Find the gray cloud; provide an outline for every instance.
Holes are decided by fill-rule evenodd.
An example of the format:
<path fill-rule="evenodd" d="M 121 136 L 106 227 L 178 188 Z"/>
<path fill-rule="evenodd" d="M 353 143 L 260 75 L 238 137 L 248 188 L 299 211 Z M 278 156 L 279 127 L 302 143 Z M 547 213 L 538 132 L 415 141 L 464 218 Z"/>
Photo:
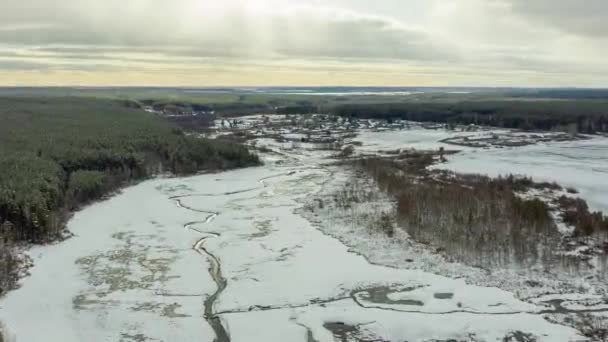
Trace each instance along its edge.
<path fill-rule="evenodd" d="M 604 0 L 514 0 L 505 0 L 516 13 L 527 17 L 531 20 L 540 25 L 549 25 L 564 32 L 583 35 L 608 37 L 608 1 Z"/>
<path fill-rule="evenodd" d="M 196 70 L 222 70 L 222 64 L 228 73 L 236 67 L 281 70 L 291 69 L 336 72 L 344 70 L 390 74 L 409 66 L 411 76 L 419 70 L 428 75 L 454 74 L 455 70 L 467 70 L 457 75 L 484 78 L 496 73 L 522 72 L 551 74 L 571 72 L 573 80 L 578 74 L 595 72 L 598 79 L 605 70 L 601 57 L 608 49 L 604 47 L 608 34 L 608 2 L 604 0 L 421 0 L 242 0 L 20 0 L 4 3 L 0 12 L 0 70 L 57 70 L 138 70 L 144 72 L 185 69 Z"/>
<path fill-rule="evenodd" d="M 22 71 L 45 70 L 49 70 L 50 68 L 49 63 L 24 61 L 12 59 L 6 59 L 0 58 L 0 71 L 4 70 L 7 71 L 24 70 Z"/>
<path fill-rule="evenodd" d="M 184 52 L 188 55 L 203 57 L 246 57 L 250 56 L 269 57 L 341 57 L 413 59 L 429 59 L 446 58 L 448 54 L 444 50 L 435 48 L 430 38 L 423 31 L 413 30 L 378 17 L 317 11 L 312 8 L 301 8 L 288 11 L 269 12 L 254 16 L 234 10 L 222 13 L 221 21 L 207 23 L 208 17 L 203 14 L 199 17 L 173 10 L 168 10 L 166 5 L 155 8 L 148 6 L 142 7 L 139 11 L 127 10 L 115 0 L 109 0 L 101 13 L 94 12 L 81 4 L 90 2 L 90 0 L 56 2 L 54 7 L 47 5 L 53 1 L 25 0 L 23 4 L 12 4 L 0 14 L 5 26 L 14 29 L 3 29 L 0 23 L 0 43 L 39 46 L 53 44 L 58 45 L 103 46 L 127 46 L 133 48 L 153 47 L 171 54 Z M 188 4 L 192 0 L 178 0 L 171 3 L 176 7 Z M 147 2 L 134 0 L 123 3 L 143 4 Z"/>

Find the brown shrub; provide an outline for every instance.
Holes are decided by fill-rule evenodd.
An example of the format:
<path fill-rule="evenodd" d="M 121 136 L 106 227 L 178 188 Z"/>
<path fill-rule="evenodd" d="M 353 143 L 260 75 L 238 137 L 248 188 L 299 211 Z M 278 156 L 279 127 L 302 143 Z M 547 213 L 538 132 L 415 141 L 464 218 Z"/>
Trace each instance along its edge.
<path fill-rule="evenodd" d="M 597 233 L 608 233 L 608 218 L 601 212 L 590 212 L 587 203 L 583 200 L 579 198 L 574 198 L 563 196 L 558 199 L 558 204 L 562 212 L 562 218 L 565 223 L 575 227 L 575 236 L 590 236 Z"/>
<path fill-rule="evenodd" d="M 4 294 L 7 291 L 13 289 L 16 285 L 17 280 L 18 265 L 18 261 L 15 255 L 11 246 L 0 242 L 0 296 Z"/>
<path fill-rule="evenodd" d="M 522 199 L 515 194 L 516 189 L 523 191 L 536 185 L 529 179 L 510 176 L 493 179 L 485 176 L 475 175 L 462 175 L 444 172 L 432 173 L 420 168 L 426 157 L 414 157 L 413 160 L 396 161 L 376 158 L 361 161 L 357 164 L 373 177 L 381 191 L 385 191 L 395 198 L 398 223 L 417 241 L 430 242 L 438 246 L 448 256 L 456 260 L 489 267 L 507 263 L 530 264 L 545 256 L 538 244 L 555 245 L 558 240 L 558 235 L 548 207 L 543 201 L 536 199 L 530 200 Z"/>

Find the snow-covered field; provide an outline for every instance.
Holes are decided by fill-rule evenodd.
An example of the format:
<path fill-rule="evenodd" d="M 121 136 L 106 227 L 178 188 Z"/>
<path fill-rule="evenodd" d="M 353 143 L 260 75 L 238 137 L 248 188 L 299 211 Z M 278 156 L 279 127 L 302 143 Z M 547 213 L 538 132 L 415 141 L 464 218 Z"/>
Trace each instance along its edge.
<path fill-rule="evenodd" d="M 540 341 L 586 341 L 575 329 L 547 322 L 541 314 L 549 309 L 546 304 L 522 302 L 513 294 L 497 288 L 469 285 L 462 279 L 455 279 L 415 269 L 404 269 L 370 263 L 364 252 L 346 246 L 339 239 L 329 236 L 300 214 L 305 202 L 339 176 L 336 168 L 327 167 L 331 153 L 306 150 L 265 154 L 266 166 L 180 179 L 156 179 L 131 187 L 109 200 L 91 206 L 76 214 L 68 225 L 75 237 L 55 245 L 33 248 L 30 253 L 35 265 L 19 290 L 11 292 L 0 301 L 0 320 L 8 329 L 9 341 L 26 342 L 49 341 L 243 341 L 252 342 L 374 341 L 491 341 L 533 337 Z M 404 132 L 382 136 L 366 133 L 357 138 L 367 146 L 375 139 L 374 149 L 429 145 L 437 149 L 436 142 L 442 138 L 438 132 Z M 581 163 L 558 154 L 526 152 L 520 170 L 540 173 L 545 168 L 562 167 L 565 174 Z M 480 172 L 504 169 L 491 169 L 494 158 L 507 162 L 509 149 L 452 155 L 448 168 L 478 162 Z M 589 163 L 596 163 L 583 175 L 592 175 L 607 162 L 601 156 L 606 143 L 582 149 L 595 152 L 589 156 Z M 592 204 L 605 203 L 599 189 Z M 514 149 L 512 160 L 520 157 Z"/>
<path fill-rule="evenodd" d="M 400 149 L 435 150 L 442 148 L 446 150 L 457 150 L 461 152 L 447 157 L 448 163 L 436 164 L 434 168 L 464 173 L 477 173 L 492 176 L 515 174 L 529 176 L 538 181 L 555 182 L 565 187 L 571 187 L 580 192 L 580 196 L 586 200 L 592 209 L 608 212 L 608 139 L 600 136 L 584 140 L 561 142 L 540 143 L 526 146 L 499 148 L 494 147 L 482 149 L 463 146 L 454 146 L 440 141 L 462 135 L 471 136 L 484 136 L 492 133 L 503 134 L 508 131 L 500 129 L 475 133 L 466 133 L 441 129 L 426 129 L 414 126 L 411 130 L 399 130 L 377 131 L 363 130 L 354 140 L 363 143 L 356 151 L 367 154 Z"/>
<path fill-rule="evenodd" d="M 456 147 L 439 141 L 450 137 L 457 136 L 459 132 L 450 132 L 442 129 L 438 130 L 434 130 L 424 129 L 419 127 L 408 130 L 395 130 L 378 132 L 367 130 L 361 131 L 359 135 L 354 140 L 364 143 L 357 150 L 362 153 L 376 153 L 379 151 L 390 151 L 398 149 L 437 150 L 442 147 L 447 150 L 462 149 L 470 149 L 466 147 Z"/>
<path fill-rule="evenodd" d="M 608 212 L 608 138 L 598 137 L 594 139 L 570 142 L 559 142 L 514 148 L 480 150 L 465 150 L 461 153 L 448 157 L 448 163 L 439 165 L 437 167 L 465 173 L 481 173 L 493 176 L 511 174 L 520 174 L 531 176 L 535 179 L 556 182 L 561 185 L 575 188 L 593 209 Z"/>

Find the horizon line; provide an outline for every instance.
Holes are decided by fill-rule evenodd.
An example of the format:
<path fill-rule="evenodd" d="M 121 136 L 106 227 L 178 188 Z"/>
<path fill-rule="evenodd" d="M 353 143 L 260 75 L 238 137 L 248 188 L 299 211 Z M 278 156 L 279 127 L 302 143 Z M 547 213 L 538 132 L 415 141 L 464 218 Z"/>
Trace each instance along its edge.
<path fill-rule="evenodd" d="M 52 85 L 48 86 L 26 85 L 20 86 L 0 85 L 0 89 L 80 89 L 84 90 L 107 89 L 170 89 L 187 90 L 191 89 L 202 90 L 239 90 L 262 89 L 333 89 L 337 88 L 346 89 L 493 89 L 497 90 L 506 89 L 527 89 L 532 90 L 536 89 L 549 90 L 608 90 L 608 86 L 604 87 L 572 86 L 465 86 L 461 85 L 457 86 L 396 86 L 393 85 L 387 86 L 372 86 L 356 85 L 342 86 L 344 85 L 329 86 L 325 85 L 321 86 L 314 86 L 306 85 L 298 86 L 294 85 L 286 86 L 241 86 L 237 85 L 231 86 L 169 86 L 147 85 L 101 85 L 97 86 L 91 85 L 84 85 L 80 86 L 72 85 Z"/>

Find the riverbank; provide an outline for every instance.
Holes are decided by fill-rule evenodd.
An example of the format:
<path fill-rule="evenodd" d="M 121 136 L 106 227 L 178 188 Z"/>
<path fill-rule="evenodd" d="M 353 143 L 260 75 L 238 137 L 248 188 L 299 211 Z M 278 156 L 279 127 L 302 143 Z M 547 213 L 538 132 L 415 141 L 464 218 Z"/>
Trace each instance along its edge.
<path fill-rule="evenodd" d="M 406 149 L 414 139 L 417 146 L 437 142 L 438 131 L 401 131 L 409 140 L 396 144 L 398 135 L 385 142 L 381 132 L 356 135 L 337 129 L 335 144 L 295 142 L 294 130 L 283 128 L 271 121 L 267 129 L 254 126 L 267 120 L 261 116 L 242 123 L 254 138 L 248 143 L 263 152 L 264 166 L 185 178 L 153 179 L 126 189 L 115 197 L 78 211 L 68 225 L 75 237 L 60 244 L 36 247 L 30 253 L 35 265 L 21 287 L 0 301 L 0 319 L 10 327 L 10 335 L 31 342 L 55 339 L 68 342 L 86 340 L 138 341 L 145 340 L 274 341 L 279 340 L 332 342 L 336 339 L 389 341 L 430 339 L 441 340 L 500 340 L 524 336 L 541 341 L 589 341 L 576 329 L 546 320 L 567 310 L 602 310 L 601 297 L 586 297 L 549 295 L 524 299 L 515 286 L 506 291 L 480 269 L 447 262 L 427 247 L 408 242 L 405 246 L 366 232 L 366 221 L 345 224 L 327 219 L 322 212 L 308 210 L 312 206 L 331 211 L 330 201 L 316 202 L 317 197 L 366 178 L 351 179 L 351 175 L 337 164 L 344 146 L 358 140 L 352 155 L 373 153 L 375 146 L 390 146 L 394 149 Z M 392 203 L 380 197 L 366 212 L 353 207 L 353 219 L 370 211 L 380 214 Z M 310 135 L 326 135 L 326 130 L 313 128 Z M 271 138 L 266 129 L 280 139 Z M 49 297 L 49 288 L 57 289 Z"/>
<path fill-rule="evenodd" d="M 259 165 L 259 159 L 244 146 L 190 136 L 162 118 L 139 109 L 130 102 L 90 98 L 0 97 L 0 157 L 0 238 L 4 250 L 0 255 L 0 281 L 0 295 L 14 288 L 22 267 L 26 266 L 19 254 L 14 251 L 27 244 L 42 244 L 65 239 L 68 234 L 63 228 L 72 213 L 83 206 L 103 198 L 124 187 L 160 174 L 190 175 L 205 170 L 222 170 Z"/>
<path fill-rule="evenodd" d="M 1 302 L 0 319 L 8 325 L 17 340 L 44 341 L 50 337 L 64 341 L 97 340 L 182 340 L 219 338 L 217 326 L 201 325 L 205 317 L 221 324 L 231 341 L 271 341 L 280 337 L 292 341 L 305 341 L 310 336 L 319 341 L 332 341 L 337 325 L 358 327 L 354 334 L 364 337 L 374 333 L 387 341 L 432 336 L 443 338 L 462 336 L 463 332 L 474 333 L 481 338 L 503 338 L 512 330 L 548 337 L 551 341 L 567 341 L 578 337 L 575 331 L 545 322 L 535 311 L 542 310 L 518 301 L 509 293 L 491 288 L 472 287 L 464 282 L 422 272 L 394 269 L 373 265 L 334 239 L 320 232 L 296 212 L 302 207 L 301 201 L 323 188 L 328 180 L 338 177 L 327 172 L 322 158 L 302 155 L 290 160 L 274 155 L 267 155 L 267 166 L 180 179 L 151 180 L 127 189 L 112 199 L 94 205 L 76 214 L 68 226 L 76 236 L 61 244 L 36 248 L 31 253 L 35 261 L 31 277 L 24 280 L 22 288 L 11 293 Z M 409 300 L 393 298 L 408 295 L 408 289 L 425 289 L 431 293 L 452 293 L 435 299 L 416 299 L 424 305 L 409 305 Z M 373 324 L 361 325 L 373 321 L 392 326 L 398 322 L 412 322 L 405 331 L 393 329 L 386 331 Z M 50 281 L 56 289 L 52 296 L 45 296 Z M 498 302 L 504 303 L 501 307 L 492 306 Z"/>

